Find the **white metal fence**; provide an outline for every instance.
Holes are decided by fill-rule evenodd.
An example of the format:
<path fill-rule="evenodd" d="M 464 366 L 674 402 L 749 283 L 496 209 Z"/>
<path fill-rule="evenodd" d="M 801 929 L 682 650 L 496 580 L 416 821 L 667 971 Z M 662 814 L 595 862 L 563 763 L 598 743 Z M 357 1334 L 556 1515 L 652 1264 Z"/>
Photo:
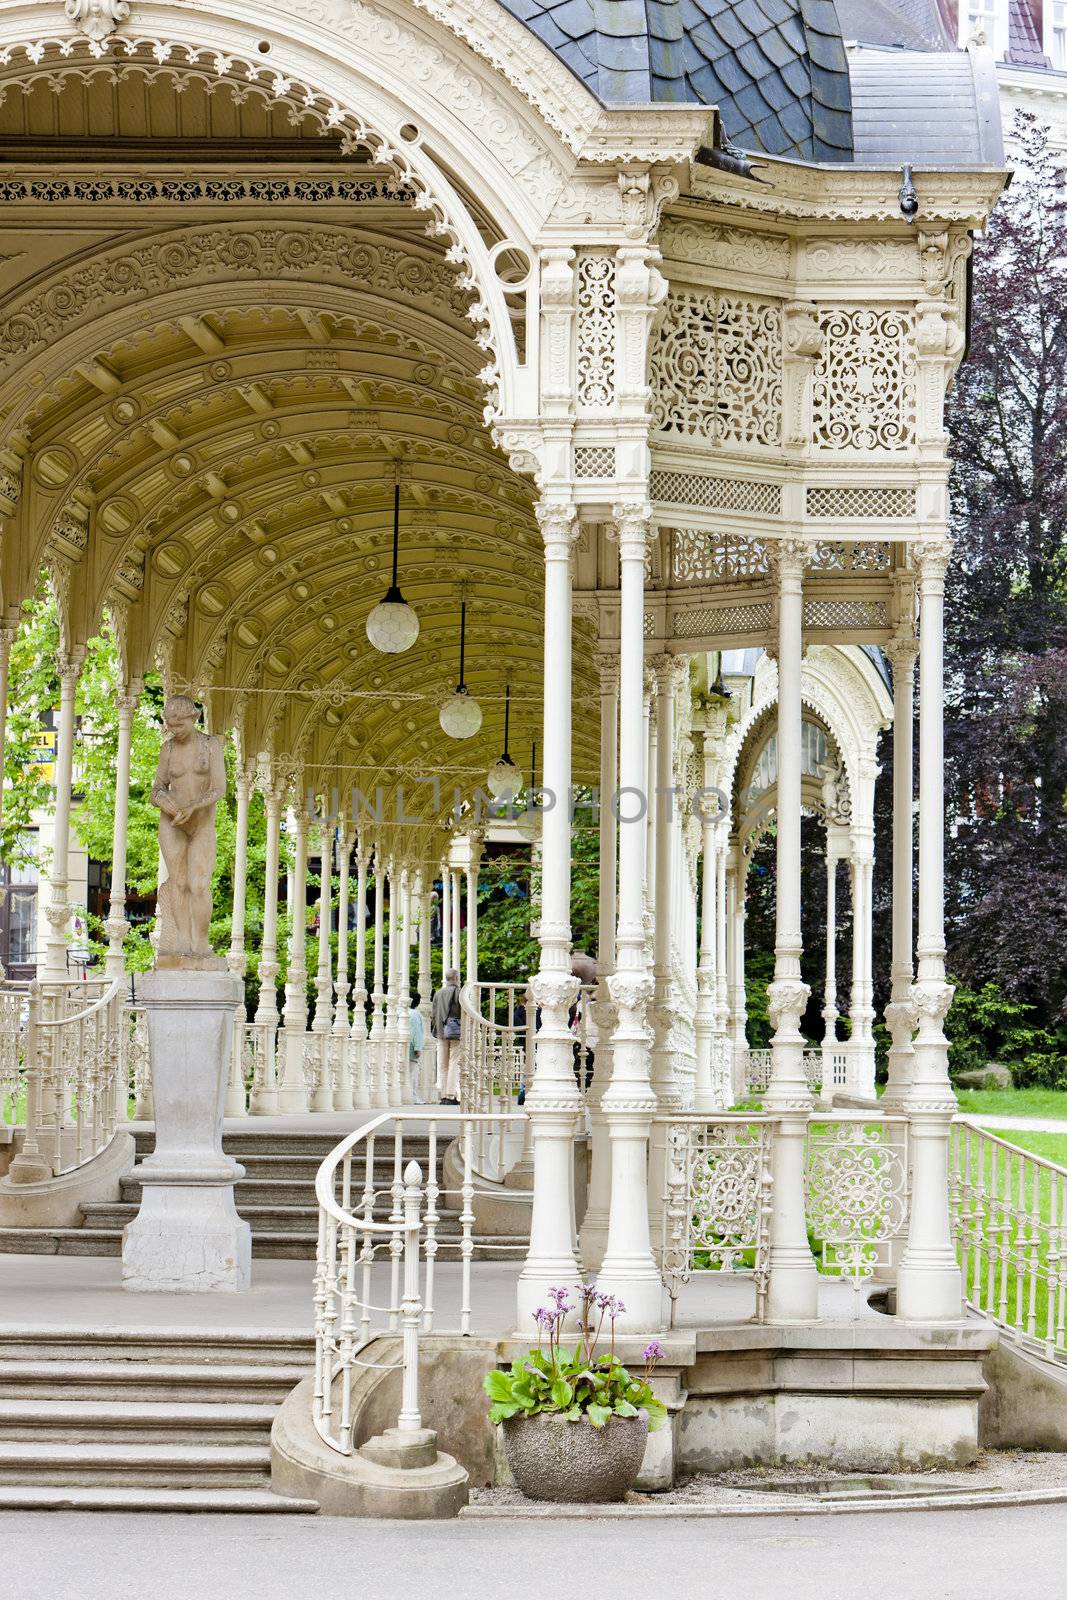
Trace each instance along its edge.
<path fill-rule="evenodd" d="M 1067 1357 L 1067 1169 L 1021 1149 L 963 1119 L 955 1121 L 951 1135 L 951 1207 L 956 1243 L 968 1305 L 997 1324 L 1006 1334 L 1049 1359 Z"/>
<path fill-rule="evenodd" d="M 743 1273 L 753 1281 L 757 1321 L 765 1315 L 771 1198 L 771 1162 L 775 1120 L 765 1113 L 686 1113 L 654 1117 L 653 1139 L 662 1142 L 665 1152 L 660 1236 L 661 1268 L 672 1303 L 696 1272 Z M 890 1262 L 890 1249 L 906 1235 L 909 1207 L 907 1122 L 902 1116 L 873 1118 L 864 1112 L 817 1113 L 808 1124 L 806 1159 L 805 1206 L 809 1235 L 818 1268 L 824 1275 L 849 1279 L 857 1289 Z"/>
<path fill-rule="evenodd" d="M 745 1083 L 747 1095 L 764 1094 L 769 1086 L 772 1069 L 772 1051 L 768 1048 L 747 1050 Z M 824 1078 L 824 1059 L 821 1049 L 809 1048 L 803 1052 L 804 1071 L 809 1089 L 816 1095 L 822 1092 Z M 847 1080 L 847 1053 L 843 1050 L 834 1053 L 832 1065 L 832 1083 L 834 1087 L 843 1087 Z"/>

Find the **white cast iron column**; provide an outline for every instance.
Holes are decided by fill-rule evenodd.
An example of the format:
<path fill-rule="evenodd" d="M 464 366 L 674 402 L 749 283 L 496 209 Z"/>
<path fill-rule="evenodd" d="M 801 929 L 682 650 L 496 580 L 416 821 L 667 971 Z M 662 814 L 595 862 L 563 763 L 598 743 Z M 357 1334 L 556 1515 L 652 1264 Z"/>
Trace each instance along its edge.
<path fill-rule="evenodd" d="M 909 613 L 896 637 L 886 647 L 893 674 L 892 946 L 890 1003 L 885 1007 L 885 1022 L 892 1040 L 888 1055 L 888 1080 L 882 1103 L 884 1110 L 901 1109 L 912 1077 L 916 1017 L 911 990 L 914 977 L 913 956 L 913 833 L 914 744 L 913 725 L 914 673 L 918 645 Z"/>
<path fill-rule="evenodd" d="M 779 600 L 777 741 L 778 761 L 777 790 L 775 972 L 768 994 L 770 1019 L 773 1026 L 771 1078 L 763 1106 L 773 1116 L 771 1162 L 772 1184 L 769 1253 L 768 1318 L 773 1321 L 810 1320 L 817 1316 L 818 1289 L 816 1269 L 807 1241 L 805 1218 L 805 1154 L 807 1117 L 813 1101 L 806 1082 L 800 1021 L 810 993 L 801 976 L 801 786 L 802 780 L 801 699 L 804 545 L 787 539 L 775 547 Z"/>
<path fill-rule="evenodd" d="M 367 1109 L 373 1104 L 370 1088 L 370 1059 L 366 1011 L 366 928 L 368 849 L 361 836 L 356 845 L 357 884 L 355 924 L 356 937 L 355 972 L 352 988 L 351 1069 L 353 1091 L 352 1096 L 354 1109 Z"/>
<path fill-rule="evenodd" d="M 463 969 L 462 956 L 462 909 L 461 874 L 458 868 L 450 868 L 452 909 L 451 964 L 460 976 L 461 982 Z"/>
<path fill-rule="evenodd" d="M 617 1019 L 610 995 L 608 980 L 614 969 L 617 898 L 616 887 L 618 843 L 618 827 L 614 809 L 617 785 L 618 743 L 618 659 L 604 651 L 599 657 L 600 718 L 598 933 L 597 956 L 598 981 L 594 1010 L 597 1042 L 593 1078 L 587 1093 L 591 1144 L 590 1175 L 586 1211 L 579 1236 L 583 1270 L 586 1275 L 599 1269 L 606 1248 L 610 1205 L 610 1145 L 602 1101 L 611 1073 L 611 1038 Z"/>
<path fill-rule="evenodd" d="M 398 1001 L 401 961 L 399 946 L 399 918 L 402 895 L 402 875 L 394 859 L 390 858 L 386 868 L 388 884 L 388 974 L 386 1020 L 383 1047 L 383 1057 L 385 1065 L 384 1103 L 396 1107 L 402 1104 L 398 1055 Z"/>
<path fill-rule="evenodd" d="M 543 785 L 555 799 L 542 818 L 542 906 L 539 931 L 540 962 L 531 984 L 534 1005 L 540 1008 L 541 1025 L 536 1037 L 534 1078 L 526 1098 L 534 1172 L 529 1251 L 517 1287 L 518 1329 L 528 1332 L 533 1311 L 546 1301 L 548 1287 L 574 1284 L 576 1277 L 573 1170 L 575 1124 L 580 1101 L 573 1070 L 572 1038 L 568 1026 L 568 1011 L 577 994 L 578 982 L 571 974 L 570 884 L 571 836 L 570 805 L 571 777 L 572 610 L 571 547 L 579 529 L 574 506 L 541 500 L 537 509 L 545 553 L 543 751 Z"/>
<path fill-rule="evenodd" d="M 748 1062 L 747 1027 L 747 1005 L 745 985 L 745 897 L 747 874 L 747 859 L 740 843 L 727 845 L 725 852 L 726 868 L 728 941 L 727 945 L 728 1021 L 735 1094 L 742 1099 L 747 1091 L 746 1075 Z"/>
<path fill-rule="evenodd" d="M 469 837 L 469 856 L 466 871 L 467 931 L 466 968 L 466 983 L 473 984 L 478 982 L 478 917 L 477 904 L 479 869 L 481 854 L 481 845 L 472 833 Z"/>
<path fill-rule="evenodd" d="M 944 579 L 951 550 L 949 540 L 929 540 L 912 549 L 920 572 L 919 735 L 919 876 L 917 978 L 911 990 L 917 1018 L 912 1079 L 906 1097 L 911 1136 L 912 1202 L 908 1241 L 900 1263 L 897 1282 L 897 1316 L 907 1320 L 956 1320 L 962 1313 L 962 1282 L 951 1239 L 949 1204 L 949 1124 L 957 1106 L 948 1075 L 948 1060 L 944 1021 L 954 993 L 945 976 L 943 877 L 944 776 L 943 771 L 943 631 Z"/>
<path fill-rule="evenodd" d="M 676 695 L 688 677 L 688 660 L 660 654 L 651 661 L 656 675 L 655 800 L 656 808 L 653 919 L 653 938 L 655 990 L 652 1011 L 654 1034 L 651 1062 L 651 1084 L 660 1114 L 681 1108 L 681 1098 L 675 1077 L 671 1040 L 676 1004 L 672 965 L 672 935 L 676 904 L 675 858 L 677 798 L 674 767 Z M 660 1217 L 665 1183 L 665 1146 L 661 1139 L 653 1138 L 648 1166 L 648 1201 L 652 1220 Z"/>
<path fill-rule="evenodd" d="M 705 793 L 701 800 L 701 918 L 695 1019 L 696 1067 L 694 1090 L 694 1109 L 701 1112 L 721 1108 L 717 1097 L 713 1057 L 717 1042 L 715 1038 L 718 991 L 716 962 L 718 927 L 717 898 L 717 835 L 718 805 L 714 796 Z M 705 732 L 703 743 L 703 788 L 712 789 L 715 775 L 715 764 L 708 736 Z"/>
<path fill-rule="evenodd" d="M 850 870 L 853 889 L 853 977 L 850 1007 L 851 1029 L 848 1052 L 849 1068 L 849 1093 L 874 1099 L 874 1068 L 873 1011 L 871 970 L 873 935 L 873 838 L 871 832 L 854 824 L 852 829 Z"/>
<path fill-rule="evenodd" d="M 350 859 L 353 841 L 344 812 L 338 818 L 339 863 L 338 924 L 333 1024 L 332 1029 L 337 1057 L 336 1081 L 334 1085 L 333 1109 L 339 1111 L 354 1109 L 352 1076 L 351 1029 L 349 1014 L 349 907 Z"/>
<path fill-rule="evenodd" d="M 320 832 L 320 886 L 318 904 L 318 919 L 319 923 L 317 959 L 315 1016 L 311 1027 L 318 1064 L 318 1072 L 309 1107 L 315 1113 L 333 1110 L 333 1086 L 330 1080 L 329 1055 L 329 1042 L 332 1026 L 332 984 L 330 938 L 332 913 L 332 878 L 331 867 L 332 833 L 323 822 Z"/>
<path fill-rule="evenodd" d="M 724 815 L 718 826 L 716 836 L 716 866 L 717 882 L 716 905 L 716 1012 L 715 1029 L 717 1049 L 721 1052 L 719 1074 L 724 1105 L 730 1106 L 742 1097 L 736 1093 L 732 1051 L 729 1047 L 728 1032 L 729 1009 L 727 983 L 727 890 L 726 867 L 728 843 L 728 819 Z"/>
<path fill-rule="evenodd" d="M 380 846 L 376 843 L 374 853 L 374 880 L 375 894 L 372 1008 L 371 1024 L 366 1056 L 371 1105 L 375 1107 L 388 1107 L 388 1079 L 386 1070 L 385 1029 L 384 942 L 385 869 Z"/>
<path fill-rule="evenodd" d="M 108 918 L 106 925 L 109 942 L 104 974 L 108 979 L 121 978 L 125 970 L 123 943 L 130 926 L 125 916 L 130 772 L 133 716 L 139 703 L 142 685 L 136 678 L 117 693 L 118 728 L 114 806 L 112 868 Z"/>
<path fill-rule="evenodd" d="M 837 930 L 836 897 L 837 857 L 831 843 L 831 824 L 827 821 L 825 834 L 826 900 L 826 945 L 823 1017 L 824 1021 L 824 1032 L 822 1044 L 822 1082 L 824 1096 L 833 1088 L 833 1056 L 837 1042 L 837 1018 L 836 946 Z"/>
<path fill-rule="evenodd" d="M 452 954 L 451 925 L 451 874 L 446 860 L 441 867 L 442 890 L 440 914 L 442 957 L 442 983 L 444 980 L 444 974 L 455 965 Z"/>
<path fill-rule="evenodd" d="M 231 904 L 231 938 L 226 960 L 230 974 L 243 980 L 246 971 L 245 936 L 245 919 L 247 896 L 247 865 L 250 798 L 255 774 L 253 764 L 242 762 L 239 751 L 235 767 L 235 832 L 232 899 Z M 247 1115 L 245 1077 L 245 1026 L 247 1018 L 244 987 L 242 982 L 240 997 L 235 1007 L 233 1042 L 230 1073 L 225 1102 L 225 1117 Z"/>
<path fill-rule="evenodd" d="M 307 845 L 308 821 L 302 782 L 297 783 L 297 802 L 293 810 L 294 858 L 292 879 L 291 922 L 282 1034 L 280 1039 L 279 1108 L 283 1114 L 304 1113 L 309 1109 L 303 1064 L 307 1027 L 306 913 L 307 899 Z"/>
<path fill-rule="evenodd" d="M 431 972 L 431 916 L 433 871 L 429 869 L 419 872 L 416 879 L 418 930 L 416 983 L 419 997 L 419 1011 L 423 1022 L 424 1042 L 419 1064 L 420 1086 L 424 1100 L 430 1098 L 430 1073 L 427 1066 L 433 1052 L 430 1031 L 432 993 Z"/>
<path fill-rule="evenodd" d="M 257 1115 L 274 1115 L 280 1110 L 275 1049 L 278 1014 L 275 980 L 278 972 L 277 945 L 282 785 L 272 774 L 266 774 L 263 783 L 266 823 L 263 926 L 259 968 L 259 994 L 255 1021 L 263 1027 L 264 1035 L 259 1042 L 263 1053 L 260 1075 L 251 1095 L 250 1112 Z"/>
<path fill-rule="evenodd" d="M 627 1307 L 619 1326 L 653 1330 L 661 1325 L 663 1289 L 651 1244 L 647 1188 L 648 1147 L 655 1099 L 651 1086 L 651 1063 L 645 1017 L 656 987 L 648 967 L 644 920 L 646 755 L 647 741 L 644 719 L 644 562 L 650 530 L 650 508 L 640 505 L 616 506 L 614 516 L 620 563 L 619 757 L 619 884 L 615 971 L 608 984 L 618 1018 L 612 1042 L 612 1076 L 600 1102 L 607 1121 L 611 1151 L 611 1191 L 607 1247 L 597 1280 L 602 1291 L 619 1296 Z"/>
<path fill-rule="evenodd" d="M 56 744 L 52 861 L 49 874 L 51 891 L 46 913 L 48 927 L 44 960 L 39 976 L 43 981 L 64 981 L 67 977 L 67 954 L 66 935 L 70 918 L 68 873 L 72 775 L 76 688 L 86 653 L 84 646 L 77 646 L 69 652 L 60 651 L 58 666 L 60 685 L 60 707 Z"/>
<path fill-rule="evenodd" d="M 410 1104 L 409 1086 L 410 1006 L 411 971 L 411 927 L 412 921 L 411 876 L 410 870 L 405 864 L 400 870 L 399 887 L 398 972 L 395 1022 L 396 1030 L 395 1066 L 396 1103 L 403 1105 Z"/>

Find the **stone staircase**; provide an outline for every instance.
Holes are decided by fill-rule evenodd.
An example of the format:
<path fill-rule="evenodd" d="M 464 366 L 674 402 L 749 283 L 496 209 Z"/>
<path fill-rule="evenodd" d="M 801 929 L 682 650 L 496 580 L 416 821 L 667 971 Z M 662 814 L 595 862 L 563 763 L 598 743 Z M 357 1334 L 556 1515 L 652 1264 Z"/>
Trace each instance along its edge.
<path fill-rule="evenodd" d="M 313 1360 L 313 1338 L 283 1333 L 239 1333 L 162 1330 L 137 1332 L 0 1327 L 0 1508 L 154 1510 L 314 1513 L 317 1503 L 275 1495 L 270 1488 L 270 1430 L 276 1410 L 293 1387 L 307 1375 Z"/>
<path fill-rule="evenodd" d="M 245 1178 L 234 1187 L 238 1211 L 251 1224 L 253 1257 L 314 1260 L 317 1246 L 318 1212 L 313 1182 L 319 1166 L 342 1137 L 338 1132 L 257 1130 L 253 1123 L 248 1129 L 225 1133 L 224 1147 L 245 1169 Z M 134 1178 L 123 1181 L 117 1203 L 86 1203 L 82 1208 L 82 1227 L 0 1227 L 0 1253 L 101 1257 L 121 1255 L 122 1229 L 136 1216 L 142 1187 Z M 439 1205 L 438 1260 L 458 1260 L 460 1227 L 454 1198 L 452 1206 Z M 474 1259 L 521 1260 L 525 1256 L 525 1242 L 479 1235 L 475 1245 Z M 377 1143 L 374 1180 L 378 1194 L 387 1193 L 393 1180 L 392 1140 L 386 1136 Z M 429 1140 L 424 1136 L 404 1134 L 404 1161 L 415 1159 L 427 1174 Z M 137 1129 L 135 1138 L 138 1161 L 151 1152 L 155 1140 L 151 1129 Z M 352 1196 L 360 1196 L 364 1182 L 363 1160 L 353 1158 Z M 444 1143 L 438 1145 L 437 1184 L 441 1184 Z"/>

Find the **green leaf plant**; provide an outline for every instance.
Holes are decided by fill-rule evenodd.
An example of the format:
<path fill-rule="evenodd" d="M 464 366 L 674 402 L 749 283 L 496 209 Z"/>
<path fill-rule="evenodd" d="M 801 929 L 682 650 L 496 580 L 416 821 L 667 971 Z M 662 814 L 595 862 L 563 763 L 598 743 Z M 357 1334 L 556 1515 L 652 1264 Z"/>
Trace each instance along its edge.
<path fill-rule="evenodd" d="M 569 1301 L 567 1289 L 549 1289 L 550 1304 L 533 1312 L 539 1335 L 537 1348 L 514 1360 L 509 1370 L 493 1370 L 483 1382 L 490 1403 L 490 1421 L 499 1424 L 517 1416 L 558 1415 L 573 1423 L 586 1419 L 595 1428 L 604 1428 L 613 1417 L 632 1418 L 645 1411 L 651 1431 L 655 1431 L 667 1421 L 666 1406 L 654 1395 L 649 1381 L 664 1350 L 655 1340 L 644 1349 L 645 1372 L 635 1377 L 615 1354 L 615 1319 L 626 1309 L 622 1302 L 590 1285 L 576 1286 L 577 1307 Z M 563 1347 L 563 1328 L 568 1315 L 578 1309 L 579 1339 L 572 1352 Z M 607 1353 L 598 1352 L 598 1342 L 607 1321 L 611 1343 Z"/>

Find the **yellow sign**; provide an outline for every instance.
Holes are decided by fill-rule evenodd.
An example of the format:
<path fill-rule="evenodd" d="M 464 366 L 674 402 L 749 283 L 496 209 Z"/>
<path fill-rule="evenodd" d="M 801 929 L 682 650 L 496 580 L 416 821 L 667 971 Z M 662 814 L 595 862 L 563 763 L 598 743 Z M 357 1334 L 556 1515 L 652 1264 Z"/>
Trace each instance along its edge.
<path fill-rule="evenodd" d="M 34 743 L 31 747 L 27 764 L 29 768 L 39 774 L 44 781 L 52 782 L 54 778 L 54 767 L 56 748 L 56 730 L 39 729 L 34 737 Z"/>

